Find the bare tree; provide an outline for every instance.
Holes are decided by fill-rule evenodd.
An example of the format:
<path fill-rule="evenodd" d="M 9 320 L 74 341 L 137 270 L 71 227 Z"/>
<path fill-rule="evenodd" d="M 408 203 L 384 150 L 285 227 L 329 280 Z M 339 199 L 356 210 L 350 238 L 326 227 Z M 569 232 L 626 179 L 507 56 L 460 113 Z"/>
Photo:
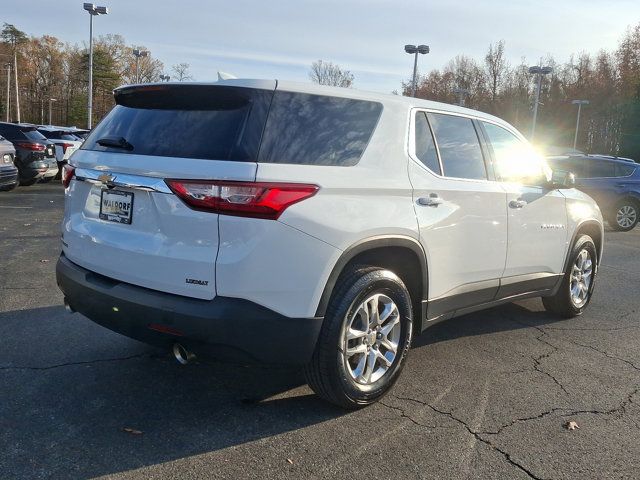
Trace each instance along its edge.
<path fill-rule="evenodd" d="M 504 40 L 500 40 L 497 44 L 490 44 L 489 49 L 485 57 L 485 65 L 491 97 L 491 101 L 494 106 L 500 90 L 505 82 L 505 78 L 509 70 L 509 66 L 504 55 L 504 48 L 505 44 Z"/>
<path fill-rule="evenodd" d="M 344 70 L 339 66 L 331 62 L 326 62 L 322 60 L 317 61 L 312 63 L 309 75 L 312 82 L 322 85 L 338 86 L 348 88 L 352 87 L 354 80 L 354 75 L 348 70 Z"/>
<path fill-rule="evenodd" d="M 177 80 L 177 81 L 181 82 L 186 81 L 190 81 L 194 80 L 193 76 L 189 73 L 189 69 L 190 65 L 187 63 L 181 63 L 173 66 L 172 70 Z"/>

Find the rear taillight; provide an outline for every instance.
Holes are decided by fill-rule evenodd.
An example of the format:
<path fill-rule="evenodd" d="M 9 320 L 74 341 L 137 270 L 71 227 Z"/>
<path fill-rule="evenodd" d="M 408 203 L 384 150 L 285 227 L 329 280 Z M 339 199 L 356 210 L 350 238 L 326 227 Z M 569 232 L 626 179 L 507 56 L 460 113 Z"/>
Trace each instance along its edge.
<path fill-rule="evenodd" d="M 312 196 L 318 191 L 319 187 L 311 184 L 213 181 L 199 180 L 165 180 L 171 190 L 189 206 L 193 209 L 228 215 L 276 220 L 289 206 Z"/>
<path fill-rule="evenodd" d="M 43 144 L 26 142 L 17 142 L 15 145 L 21 148 L 22 148 L 34 151 L 44 151 L 46 147 Z"/>
<path fill-rule="evenodd" d="M 73 147 L 73 144 L 67 143 L 63 143 L 61 144 L 63 151 L 63 153 L 66 153 L 67 148 Z"/>
<path fill-rule="evenodd" d="M 68 164 L 65 164 L 63 167 L 61 178 L 63 186 L 66 188 L 68 187 L 75 173 L 75 167 Z"/>

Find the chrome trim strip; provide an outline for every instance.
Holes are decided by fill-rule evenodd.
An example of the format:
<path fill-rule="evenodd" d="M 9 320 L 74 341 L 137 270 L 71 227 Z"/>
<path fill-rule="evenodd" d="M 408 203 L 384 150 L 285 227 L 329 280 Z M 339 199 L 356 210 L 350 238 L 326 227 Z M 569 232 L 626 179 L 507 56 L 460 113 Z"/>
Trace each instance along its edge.
<path fill-rule="evenodd" d="M 119 187 L 170 194 L 172 193 L 164 180 L 160 178 L 118 173 L 114 173 L 98 170 L 81 168 L 77 168 L 75 172 L 75 180 L 84 181 L 92 184 L 113 187 Z M 104 175 L 111 175 L 113 179 L 105 183 L 98 178 Z"/>

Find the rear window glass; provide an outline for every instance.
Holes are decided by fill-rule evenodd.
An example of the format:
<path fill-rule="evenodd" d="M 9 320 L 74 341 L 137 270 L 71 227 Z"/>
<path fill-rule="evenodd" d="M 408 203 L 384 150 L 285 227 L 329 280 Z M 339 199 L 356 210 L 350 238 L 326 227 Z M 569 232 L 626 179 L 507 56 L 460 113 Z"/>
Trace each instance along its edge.
<path fill-rule="evenodd" d="M 381 113 L 382 107 L 381 103 L 344 98 L 280 91 L 276 91 L 269 114 L 260 152 L 259 162 L 314 165 L 351 166 L 358 162 L 372 135 Z"/>
<path fill-rule="evenodd" d="M 26 129 L 28 130 L 22 130 L 22 134 L 28 139 L 34 141 L 41 141 L 46 140 L 46 137 L 41 134 L 41 133 L 34 129 L 32 130 Z"/>
<path fill-rule="evenodd" d="M 92 132 L 83 145 L 82 149 L 171 157 L 224 160 L 252 160 L 256 157 L 272 91 L 266 90 L 219 86 L 195 86 L 155 87 L 143 89 L 125 89 L 115 94 L 117 104 Z M 127 150 L 114 146 L 120 139 L 124 139 Z M 108 146 L 100 145 L 100 139 L 111 139 Z"/>

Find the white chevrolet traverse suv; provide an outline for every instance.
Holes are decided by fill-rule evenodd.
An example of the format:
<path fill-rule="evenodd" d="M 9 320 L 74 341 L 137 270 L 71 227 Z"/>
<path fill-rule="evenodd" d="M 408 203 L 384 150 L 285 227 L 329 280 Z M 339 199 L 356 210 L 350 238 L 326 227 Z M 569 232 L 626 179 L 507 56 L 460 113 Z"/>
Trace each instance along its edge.
<path fill-rule="evenodd" d="M 602 216 L 592 198 L 572 188 L 571 173 L 549 170 L 518 131 L 500 119 L 473 110 L 411 98 L 305 84 L 260 80 L 231 80 L 205 84 L 156 84 L 125 86 L 114 91 L 116 105 L 65 166 L 66 203 L 57 280 L 69 308 L 110 329 L 148 343 L 172 348 L 178 360 L 186 361 L 193 353 L 211 353 L 220 358 L 304 365 L 310 387 L 323 398 L 350 409 L 378 400 L 397 379 L 414 336 L 441 320 L 525 297 L 542 297 L 547 310 L 564 317 L 580 315 L 590 301 L 603 246 Z"/>

